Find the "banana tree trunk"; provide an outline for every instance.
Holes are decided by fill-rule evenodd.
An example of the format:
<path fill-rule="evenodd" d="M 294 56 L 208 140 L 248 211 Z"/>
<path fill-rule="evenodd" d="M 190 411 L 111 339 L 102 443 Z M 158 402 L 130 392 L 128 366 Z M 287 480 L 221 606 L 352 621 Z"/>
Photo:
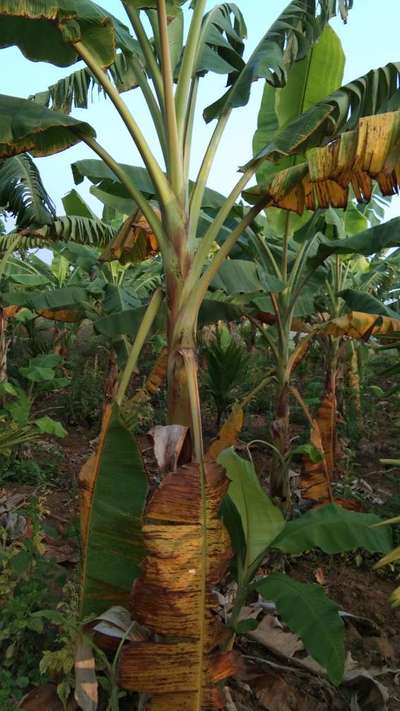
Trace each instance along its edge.
<path fill-rule="evenodd" d="M 7 354 L 9 343 L 6 336 L 7 324 L 7 317 L 4 310 L 0 306 L 0 384 L 7 381 Z"/>
<path fill-rule="evenodd" d="M 351 407 L 347 409 L 349 414 L 354 416 L 356 425 L 359 431 L 361 431 L 363 422 L 362 414 L 361 393 L 361 383 L 358 353 L 353 342 L 351 342 L 349 347 L 350 351 L 347 361 L 346 376 L 349 399 L 351 402 Z"/>
<path fill-rule="evenodd" d="M 190 307 L 190 295 L 183 297 L 183 290 L 190 271 L 191 261 L 190 256 L 186 250 L 178 247 L 188 244 L 183 231 L 175 236 L 175 257 L 173 268 L 167 271 L 167 298 L 168 318 L 167 329 L 168 351 L 167 386 L 168 416 L 168 423 L 186 426 L 192 429 L 192 423 L 191 404 L 187 371 L 183 354 L 188 351 L 196 354 L 196 338 L 197 316 Z"/>
<path fill-rule="evenodd" d="M 168 399 L 168 420 L 169 424 L 178 424 L 191 428 L 192 422 L 190 399 L 185 362 L 183 356 L 184 350 L 190 350 L 195 353 L 195 339 L 193 331 L 189 328 L 182 331 L 176 328 L 176 324 L 171 317 L 168 332 L 168 364 L 167 377 Z"/>
<path fill-rule="evenodd" d="M 279 392 L 277 398 L 276 414 L 271 428 L 273 451 L 272 465 L 270 479 L 270 490 L 271 496 L 286 501 L 289 495 L 288 467 L 287 458 L 290 446 L 289 428 L 290 424 L 289 383 L 287 379 L 283 379 L 279 385 Z"/>
<path fill-rule="evenodd" d="M 288 461 L 288 456 L 290 448 L 290 416 L 289 393 L 290 384 L 289 351 L 291 320 L 290 316 L 286 314 L 285 307 L 280 310 L 278 327 L 279 331 L 279 343 L 277 351 L 277 371 L 278 387 L 276 412 L 271 431 L 273 448 L 273 456 L 270 480 L 270 490 L 271 496 L 279 498 L 283 502 L 288 502 L 290 496 L 288 474 L 289 470 Z"/>

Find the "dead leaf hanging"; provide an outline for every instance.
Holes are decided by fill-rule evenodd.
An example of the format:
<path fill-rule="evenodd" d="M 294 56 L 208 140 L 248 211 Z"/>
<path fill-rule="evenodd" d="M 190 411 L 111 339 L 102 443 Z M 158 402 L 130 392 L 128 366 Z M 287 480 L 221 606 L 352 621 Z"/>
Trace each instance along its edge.
<path fill-rule="evenodd" d="M 243 427 L 244 417 L 244 413 L 242 408 L 239 404 L 233 407 L 229 416 L 223 424 L 216 439 L 211 444 L 207 452 L 207 458 L 215 461 L 223 450 L 235 445 L 237 442 L 238 437 Z"/>
<path fill-rule="evenodd" d="M 148 553 L 145 560 L 143 577 L 136 582 L 132 596 L 132 616 L 159 637 L 157 642 L 131 643 L 124 648 L 121 657 L 119 677 L 120 685 L 124 688 L 152 694 L 150 709 L 154 711 L 198 711 L 209 708 L 224 708 L 224 699 L 216 683 L 234 674 L 239 667 L 235 653 L 221 653 L 218 648 L 228 632 L 215 615 L 212 588 L 222 577 L 226 571 L 231 555 L 229 536 L 218 515 L 219 509 L 229 483 L 222 468 L 215 463 L 207 463 L 205 467 L 205 480 L 203 496 L 202 491 L 200 465 L 194 464 L 181 467 L 176 473 L 168 474 L 149 502 L 144 529 L 145 543 Z"/>
<path fill-rule="evenodd" d="M 314 501 L 320 504 L 332 502 L 331 482 L 335 463 L 336 425 L 336 397 L 330 388 L 327 388 L 322 399 L 316 416 L 312 421 L 310 440 L 315 449 L 322 455 L 320 461 L 313 462 L 306 454 L 303 459 L 303 469 L 300 479 L 300 488 L 303 498 Z"/>
<path fill-rule="evenodd" d="M 331 207 L 342 208 L 347 206 L 350 185 L 359 203 L 369 201 L 372 195 L 373 181 L 377 182 L 383 195 L 393 195 L 398 193 L 400 180 L 400 111 L 395 111 L 361 118 L 356 129 L 346 132 L 325 146 L 310 149 L 306 154 L 305 162 L 277 173 L 267 185 L 254 187 L 244 192 L 244 197 L 251 203 L 256 203 L 263 195 L 268 198 L 270 207 L 278 207 L 302 214 L 305 209 L 312 210 Z"/>
<path fill-rule="evenodd" d="M 143 386 L 136 391 L 133 396 L 126 401 L 123 405 L 123 417 L 128 427 L 132 430 L 140 419 L 143 408 L 160 389 L 166 377 L 168 362 L 168 350 L 165 346 L 160 353 L 154 365 L 148 375 Z"/>
<path fill-rule="evenodd" d="M 102 255 L 102 261 L 109 261 L 118 260 L 122 264 L 141 262 L 159 253 L 159 248 L 158 241 L 145 217 L 141 211 L 137 210 L 134 214 L 128 217 L 109 246 L 106 247 Z M 159 216 L 159 211 L 155 211 Z"/>

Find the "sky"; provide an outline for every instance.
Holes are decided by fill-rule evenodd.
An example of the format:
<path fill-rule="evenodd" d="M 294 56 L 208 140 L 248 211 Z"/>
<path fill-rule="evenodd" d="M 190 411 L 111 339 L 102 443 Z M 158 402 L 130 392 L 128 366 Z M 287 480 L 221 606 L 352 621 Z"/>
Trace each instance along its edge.
<path fill-rule="evenodd" d="M 355 0 L 346 25 L 337 19 L 331 23 L 341 38 L 346 57 L 345 82 L 392 61 L 400 61 L 399 27 L 400 23 L 400 0 Z M 260 81 L 254 85 L 249 105 L 234 112 L 219 151 L 215 167 L 208 185 L 226 194 L 237 181 L 237 169 L 252 157 L 252 142 L 264 83 Z M 31 63 L 15 48 L 2 49 L 1 93 L 24 97 L 45 89 L 60 78 L 70 73 L 73 69 L 62 69 L 43 63 Z M 98 96 L 88 110 L 74 110 L 73 115 L 88 122 L 96 129 L 98 141 L 120 162 L 140 165 L 140 158 L 111 102 Z M 55 202 L 58 214 L 63 214 L 61 198 L 74 186 L 70 165 L 77 160 L 96 157 L 86 145 L 79 145 L 55 156 L 37 159 L 37 163 L 46 187 Z M 264 33 L 288 3 L 288 0 L 237 0 L 245 17 L 248 29 L 247 57 Z M 206 126 L 201 116 L 203 108 L 223 94 L 224 78 L 210 74 L 203 82 L 199 97 L 198 119 L 195 126 L 193 159 L 191 172 L 194 177 L 213 126 Z M 153 133 L 147 131 L 149 124 L 147 110 L 138 90 L 136 90 L 123 95 L 136 120 L 145 130 L 146 137 L 158 158 L 160 156 Z M 127 22 L 120 0 L 99 0 L 100 5 Z M 98 215 L 102 212 L 100 203 L 89 194 L 89 185 L 85 184 L 78 189 Z M 386 217 L 400 216 L 400 197 L 395 196 Z M 209 7 L 216 5 L 215 0 L 210 0 Z M 82 67 L 80 62 L 74 69 Z"/>

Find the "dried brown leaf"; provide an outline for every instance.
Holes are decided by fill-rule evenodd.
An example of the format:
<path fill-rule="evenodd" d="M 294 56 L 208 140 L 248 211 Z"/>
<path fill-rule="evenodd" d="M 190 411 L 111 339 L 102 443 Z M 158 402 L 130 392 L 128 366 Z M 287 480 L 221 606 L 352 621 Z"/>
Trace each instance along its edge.
<path fill-rule="evenodd" d="M 293 657 L 297 651 L 302 651 L 304 647 L 300 639 L 293 633 L 283 629 L 277 618 L 272 615 L 266 615 L 255 630 L 248 632 L 248 636 L 258 642 L 271 651 L 289 658 Z"/>
<path fill-rule="evenodd" d="M 229 483 L 222 468 L 215 463 L 210 463 L 205 466 L 206 511 L 203 510 L 200 468 L 197 464 L 183 466 L 175 473 L 168 474 L 148 504 L 144 532 L 147 551 L 142 578 L 136 581 L 132 596 L 132 607 L 136 620 L 157 635 L 157 642 L 130 643 L 122 650 L 120 666 L 120 685 L 125 688 L 153 694 L 150 708 L 159 711 L 166 709 L 192 711 L 209 708 L 223 708 L 223 697 L 214 685 L 235 673 L 240 669 L 236 653 L 220 653 L 218 646 L 225 637 L 225 629 L 215 614 L 216 601 L 212 588 L 226 572 L 231 556 L 229 536 L 218 515 L 221 503 Z"/>
<path fill-rule="evenodd" d="M 244 417 L 243 409 L 239 406 L 234 406 L 228 418 L 223 424 L 217 437 L 211 444 L 207 452 L 207 458 L 211 460 L 216 460 L 221 452 L 225 449 L 234 446 L 243 427 Z"/>

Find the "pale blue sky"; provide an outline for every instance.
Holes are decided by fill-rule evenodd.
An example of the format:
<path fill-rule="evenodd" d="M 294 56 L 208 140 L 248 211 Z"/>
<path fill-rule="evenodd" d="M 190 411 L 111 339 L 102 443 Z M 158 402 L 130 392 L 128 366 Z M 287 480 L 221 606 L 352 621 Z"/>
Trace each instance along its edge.
<path fill-rule="evenodd" d="M 393 61 L 400 61 L 400 0 L 354 0 L 355 7 L 350 13 L 348 25 L 336 20 L 332 23 L 341 38 L 347 59 L 345 81 L 358 77 L 369 70 Z M 248 106 L 234 112 L 219 153 L 217 162 L 209 186 L 226 193 L 237 180 L 237 168 L 251 157 L 251 143 L 256 124 L 262 89 L 262 81 L 254 85 L 251 101 Z M 14 48 L 2 50 L 1 93 L 19 96 L 27 96 L 43 89 L 72 70 L 62 70 L 43 63 L 30 63 Z M 99 140 L 119 161 L 139 165 L 140 160 L 125 129 L 110 102 L 96 97 L 94 104 L 86 111 L 75 111 L 74 115 L 87 121 L 95 127 Z M 95 157 L 86 146 L 77 146 L 57 156 L 39 159 L 38 164 L 46 185 L 56 203 L 58 212 L 62 212 L 61 197 L 74 185 L 69 163 L 82 158 Z M 247 54 L 252 50 L 264 32 L 287 4 L 289 0 L 237 0 L 245 16 L 248 28 Z M 209 75 L 203 82 L 199 104 L 201 109 L 224 92 L 223 78 Z M 200 111 L 195 131 L 194 149 L 192 173 L 194 175 L 212 127 L 204 125 Z M 137 90 L 124 95 L 138 122 L 146 128 L 149 124 L 144 104 Z M 119 0 L 100 0 L 100 4 L 125 21 L 124 11 Z M 397 196 L 393 201 L 387 217 L 400 215 L 400 200 Z M 99 213 L 99 202 L 89 197 L 93 208 Z M 152 134 L 147 134 L 151 145 L 156 146 Z M 82 191 L 86 198 L 88 194 L 87 186 Z M 210 7 L 217 3 L 209 1 Z"/>

